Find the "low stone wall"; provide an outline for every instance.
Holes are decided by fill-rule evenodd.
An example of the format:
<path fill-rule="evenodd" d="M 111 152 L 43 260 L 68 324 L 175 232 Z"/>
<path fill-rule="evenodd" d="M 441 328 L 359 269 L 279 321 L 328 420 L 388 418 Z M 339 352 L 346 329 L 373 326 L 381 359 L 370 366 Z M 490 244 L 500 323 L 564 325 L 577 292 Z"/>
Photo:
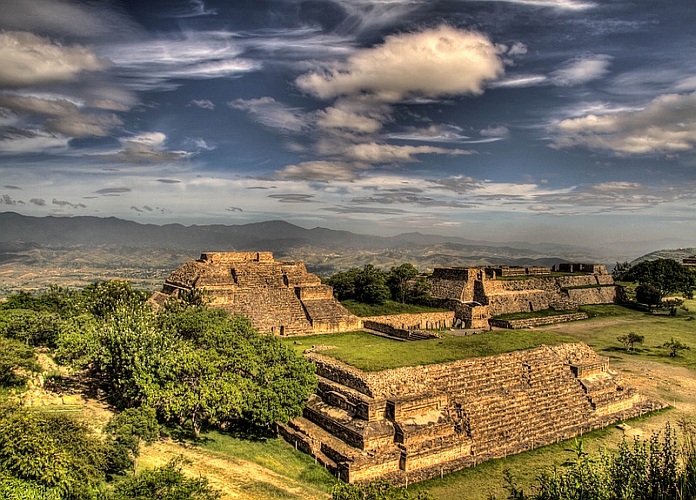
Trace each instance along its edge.
<path fill-rule="evenodd" d="M 387 335 L 405 340 L 421 340 L 427 338 L 439 338 L 440 336 L 434 332 L 424 331 L 427 329 L 440 329 L 453 327 L 455 322 L 455 311 L 449 311 L 437 313 L 423 313 L 379 316 L 362 318 L 361 327 L 383 333 Z"/>
<path fill-rule="evenodd" d="M 511 329 L 519 329 L 530 328 L 538 326 L 554 324 L 573 321 L 583 320 L 588 318 L 587 313 L 581 312 L 583 313 L 577 313 L 551 316 L 516 320 L 512 320 L 490 319 L 489 322 L 492 327 Z"/>

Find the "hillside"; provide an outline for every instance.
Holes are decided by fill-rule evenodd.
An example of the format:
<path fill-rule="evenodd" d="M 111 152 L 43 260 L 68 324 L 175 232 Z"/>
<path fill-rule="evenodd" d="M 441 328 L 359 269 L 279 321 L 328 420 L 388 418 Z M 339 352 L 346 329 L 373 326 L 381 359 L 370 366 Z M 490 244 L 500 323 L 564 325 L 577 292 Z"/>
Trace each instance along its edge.
<path fill-rule="evenodd" d="M 640 257 L 630 262 L 631 265 L 635 265 L 641 262 L 659 259 L 673 259 L 682 264 L 683 259 L 696 255 L 696 248 L 679 248 L 677 249 L 664 249 L 651 252 Z"/>
<path fill-rule="evenodd" d="M 551 266 L 561 262 L 597 262 L 611 265 L 621 258 L 607 251 L 552 243 L 504 242 L 475 241 L 457 236 L 430 235 L 414 232 L 388 237 L 371 236 L 317 227 L 308 229 L 283 221 L 271 221 L 240 225 L 220 225 L 143 224 L 111 217 L 30 217 L 11 212 L 3 212 L 0 218 L 0 297 L 20 289 L 39 290 L 51 284 L 80 287 L 97 280 L 120 278 L 130 280 L 139 288 L 154 290 L 158 288 L 170 272 L 188 260 L 196 258 L 204 251 L 271 251 L 279 259 L 305 262 L 308 270 L 321 276 L 327 276 L 339 271 L 371 264 L 385 269 L 411 261 L 419 270 L 428 271 L 438 266 L 529 265 Z"/>

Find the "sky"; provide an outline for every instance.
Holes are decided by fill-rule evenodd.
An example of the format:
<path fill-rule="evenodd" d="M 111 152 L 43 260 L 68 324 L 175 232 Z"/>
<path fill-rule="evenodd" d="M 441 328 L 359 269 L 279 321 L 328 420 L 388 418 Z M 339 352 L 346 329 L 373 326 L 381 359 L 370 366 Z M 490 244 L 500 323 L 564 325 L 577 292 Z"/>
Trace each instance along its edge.
<path fill-rule="evenodd" d="M 384 236 L 414 231 L 492 241 L 553 242 L 582 245 L 669 239 L 696 247 L 696 6 L 692 0 L 183 0 L 150 1 L 0 0 L 0 210 L 36 216 L 113 216 L 145 223 L 238 224 L 280 219 L 308 228 L 323 227 Z"/>

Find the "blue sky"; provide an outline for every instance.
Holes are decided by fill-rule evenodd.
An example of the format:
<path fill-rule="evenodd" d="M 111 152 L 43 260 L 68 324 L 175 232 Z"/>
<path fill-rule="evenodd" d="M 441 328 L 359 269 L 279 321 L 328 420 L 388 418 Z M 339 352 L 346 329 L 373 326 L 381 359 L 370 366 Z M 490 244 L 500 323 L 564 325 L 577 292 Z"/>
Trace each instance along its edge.
<path fill-rule="evenodd" d="M 691 0 L 336 0 L 142 1 L 0 0 L 0 210 L 33 215 L 84 215 L 115 216 L 150 223 L 232 224 L 281 219 L 306 227 L 320 226 L 382 236 L 415 231 L 498 241 L 552 241 L 575 244 L 674 239 L 696 246 L 696 7 Z"/>

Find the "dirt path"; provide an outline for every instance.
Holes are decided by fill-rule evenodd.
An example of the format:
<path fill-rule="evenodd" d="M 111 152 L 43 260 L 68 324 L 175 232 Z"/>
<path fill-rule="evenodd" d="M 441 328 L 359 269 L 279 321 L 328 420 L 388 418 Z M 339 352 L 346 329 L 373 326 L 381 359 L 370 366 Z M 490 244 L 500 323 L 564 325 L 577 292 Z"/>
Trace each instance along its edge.
<path fill-rule="evenodd" d="M 140 466 L 152 467 L 161 466 L 180 455 L 189 462 L 183 466 L 183 471 L 192 476 L 205 476 L 212 486 L 222 492 L 221 500 L 234 499 L 258 499 L 281 498 L 311 500 L 326 500 L 330 496 L 319 490 L 298 482 L 252 462 L 235 458 L 225 457 L 209 451 L 169 440 L 162 440 L 144 449 L 139 462 Z"/>

